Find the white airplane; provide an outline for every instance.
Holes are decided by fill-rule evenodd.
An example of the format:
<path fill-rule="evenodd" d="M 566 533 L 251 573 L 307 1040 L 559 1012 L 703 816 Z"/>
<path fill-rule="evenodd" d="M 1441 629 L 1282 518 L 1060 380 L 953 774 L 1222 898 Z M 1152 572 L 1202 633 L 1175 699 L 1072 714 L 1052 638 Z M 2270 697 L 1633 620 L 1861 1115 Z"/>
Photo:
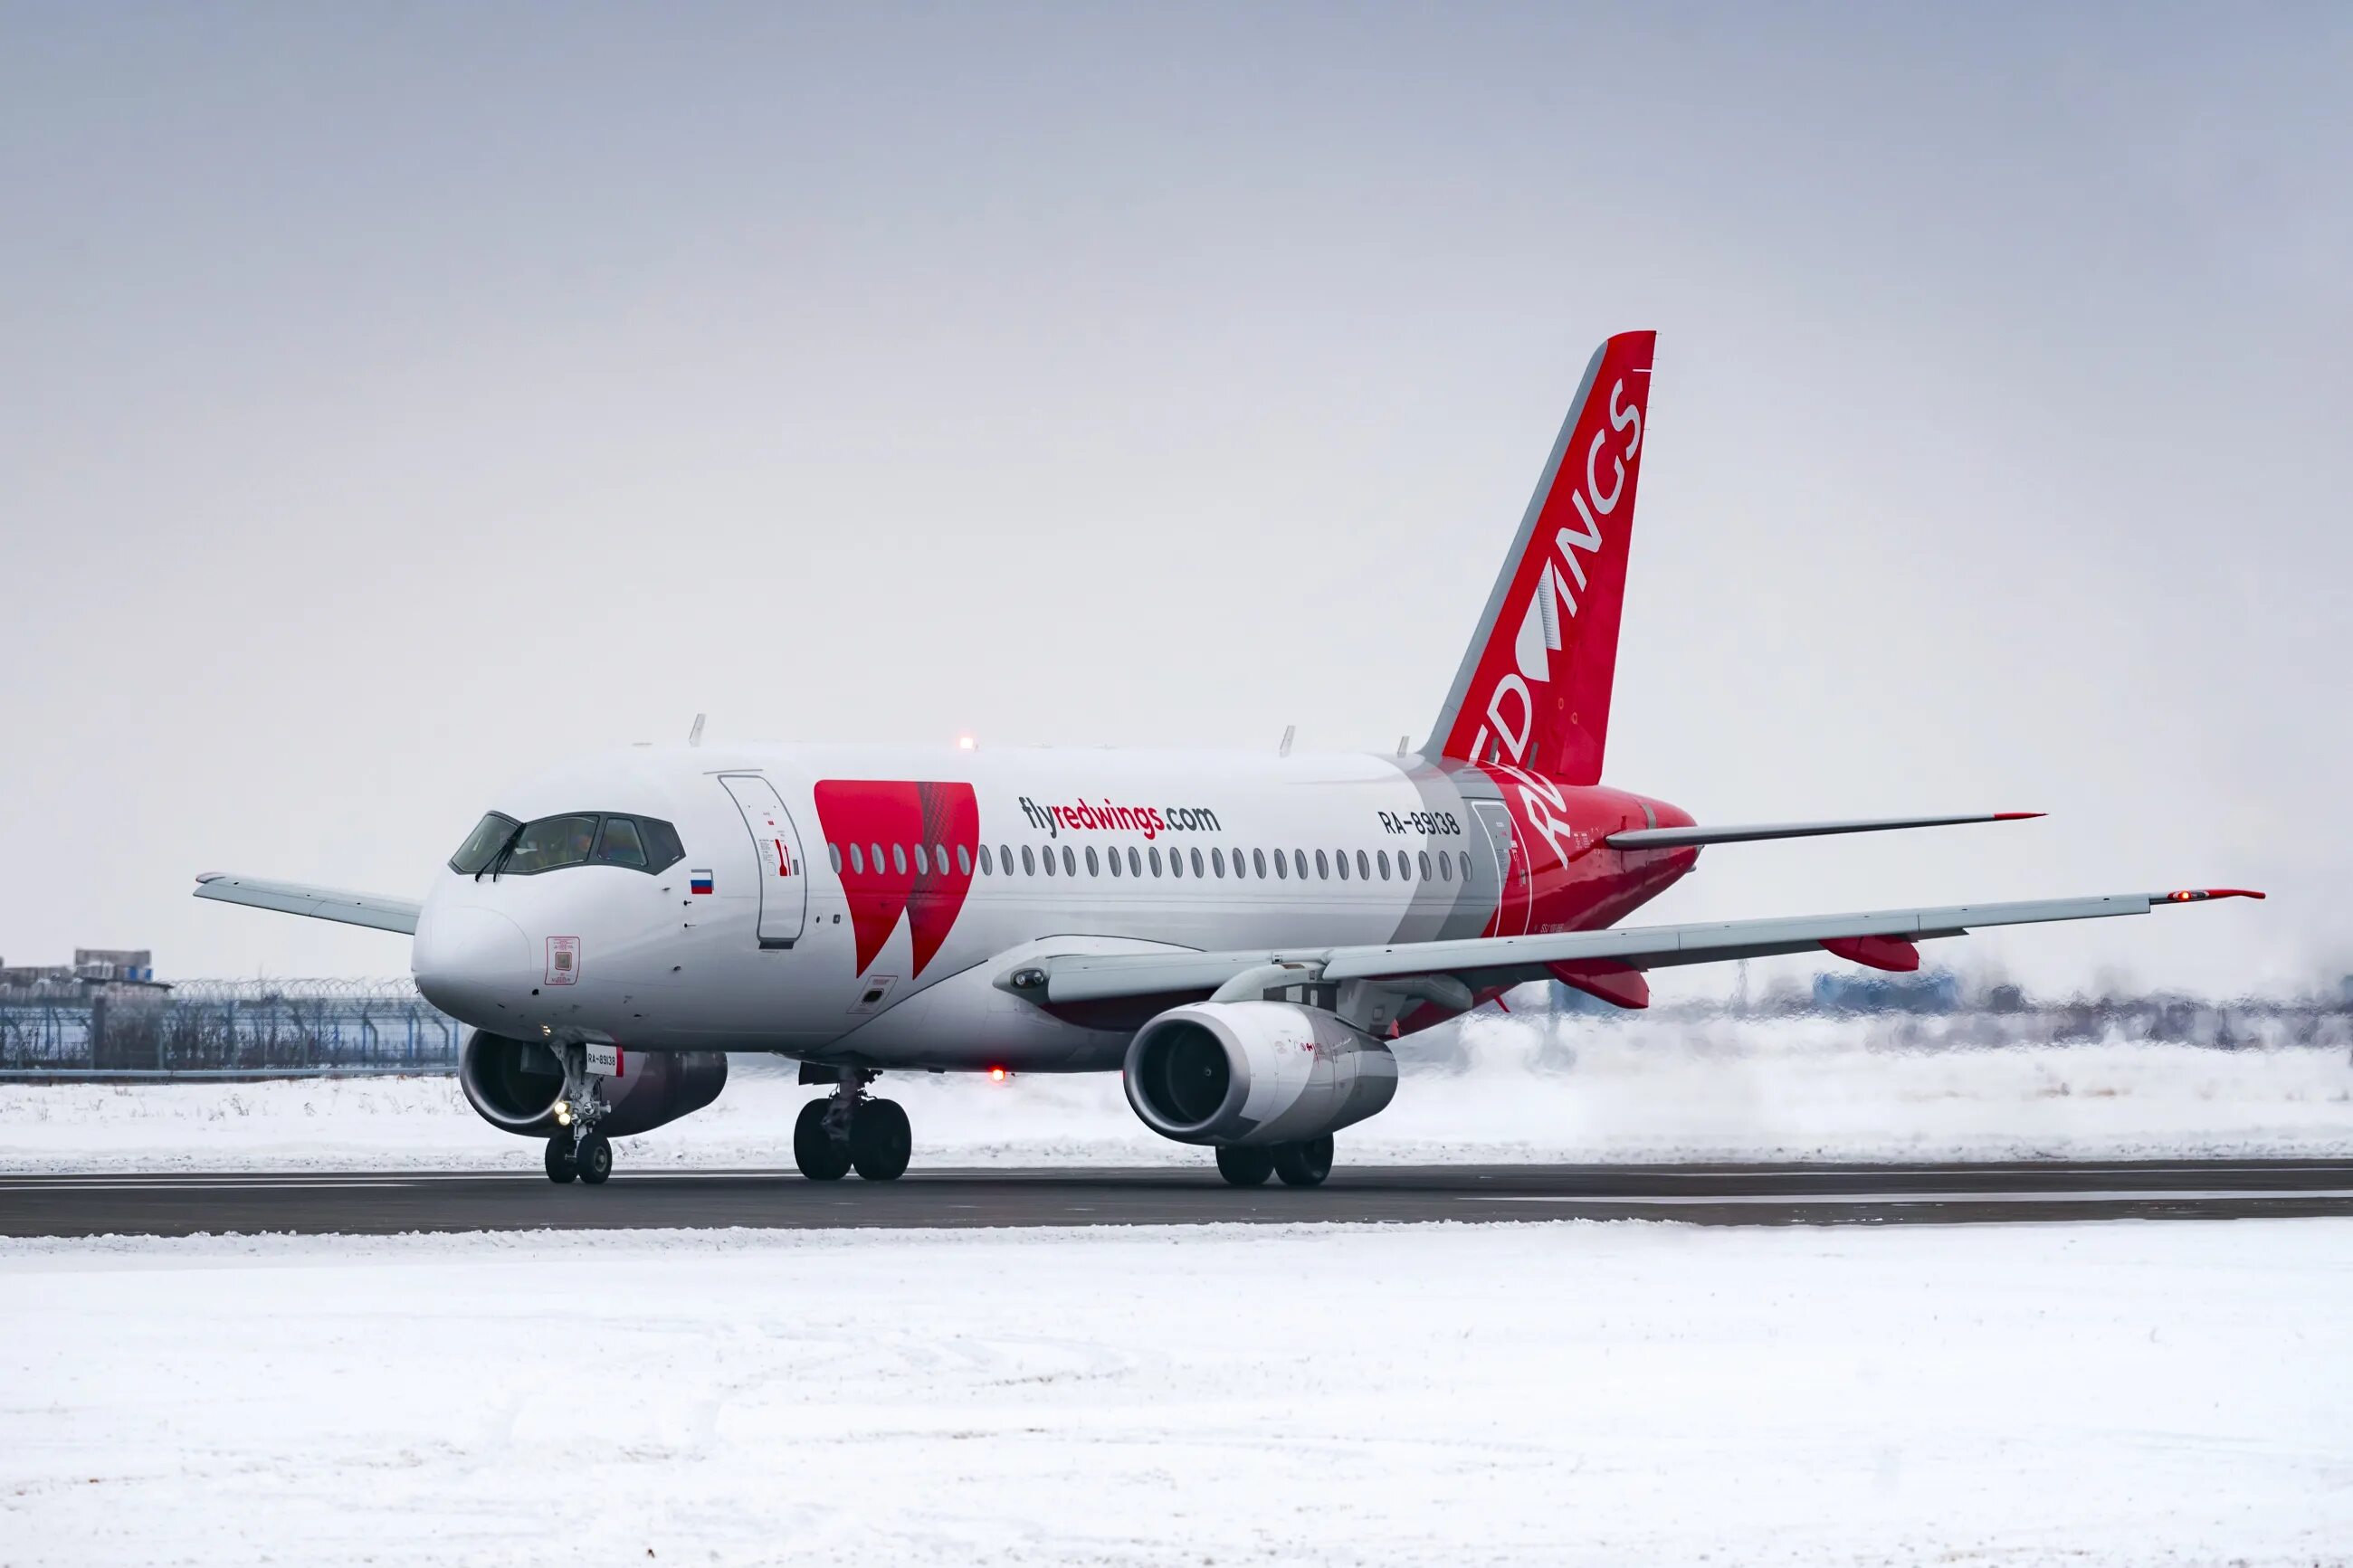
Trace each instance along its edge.
<path fill-rule="evenodd" d="M 470 1103 L 496 1128 L 545 1140 L 545 1172 L 555 1182 L 607 1180 L 613 1137 L 645 1131 L 710 1104 L 724 1086 L 727 1051 L 778 1052 L 834 1091 L 804 1106 L 794 1132 L 796 1163 L 811 1179 L 896 1179 L 911 1158 L 907 1116 L 866 1089 L 881 1071 L 1121 1071 L 1135 1114 L 1162 1137 L 1211 1147 L 1229 1183 L 1316 1184 L 1331 1169 L 1334 1132 L 1385 1109 L 1397 1089 L 1390 1039 L 1457 1017 L 1520 982 L 1553 977 L 1624 1007 L 1645 1006 L 1651 968 L 1820 950 L 1883 970 L 1917 967 L 1916 942 L 1982 927 L 2123 915 L 2253 891 L 2215 889 L 1682 925 L 1616 926 L 1687 872 L 1706 844 L 2012 819 L 2033 812 L 1703 828 L 1672 805 L 1599 784 L 1654 334 L 1613 336 L 1595 353 L 1428 740 L 1395 754 L 1060 750 L 897 749 L 808 744 L 636 747 L 576 762 L 502 792 L 419 902 L 215 873 L 199 878 L 197 896 L 413 934 L 412 970 L 422 995 L 470 1026 L 459 1077 Z"/>

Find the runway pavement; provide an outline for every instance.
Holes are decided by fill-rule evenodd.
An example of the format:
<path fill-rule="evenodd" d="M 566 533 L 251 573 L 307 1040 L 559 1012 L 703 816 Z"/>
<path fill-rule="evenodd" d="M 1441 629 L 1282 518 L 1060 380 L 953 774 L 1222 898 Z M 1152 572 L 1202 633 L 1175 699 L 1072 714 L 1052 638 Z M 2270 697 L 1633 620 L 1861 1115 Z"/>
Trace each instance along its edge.
<path fill-rule="evenodd" d="M 537 1174 L 448 1173 L 0 1175 L 0 1236 L 393 1233 L 538 1229 L 956 1227 L 1158 1224 L 1646 1219 L 1732 1226 L 1919 1224 L 2353 1215 L 2353 1161 L 2177 1161 L 1918 1164 L 1341 1166 L 1321 1189 L 1229 1189 L 1209 1169 L 914 1170 L 897 1184 L 811 1183 L 788 1171 L 618 1172 L 605 1187 L 557 1186 Z"/>

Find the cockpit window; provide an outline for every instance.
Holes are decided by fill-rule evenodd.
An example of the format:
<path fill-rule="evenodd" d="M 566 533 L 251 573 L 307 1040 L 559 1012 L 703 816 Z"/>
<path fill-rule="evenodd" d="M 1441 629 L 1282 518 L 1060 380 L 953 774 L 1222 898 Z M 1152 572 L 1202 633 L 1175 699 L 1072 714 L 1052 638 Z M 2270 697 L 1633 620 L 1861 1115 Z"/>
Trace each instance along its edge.
<path fill-rule="evenodd" d="M 657 874 L 684 858 L 683 844 L 672 825 L 657 819 L 616 814 L 579 813 L 545 817 L 523 825 L 502 814 L 491 813 L 483 819 L 448 864 L 462 875 L 529 875 L 575 865 L 604 864 Z"/>
<path fill-rule="evenodd" d="M 636 821 L 627 816 L 607 816 L 605 820 L 595 858 L 599 862 L 644 869 L 646 865 L 646 856 Z"/>
<path fill-rule="evenodd" d="M 492 811 L 484 816 L 447 863 L 452 870 L 463 875 L 475 875 L 484 870 L 521 824 L 514 819 Z"/>
<path fill-rule="evenodd" d="M 527 875 L 588 861 L 596 839 L 599 818 L 590 814 L 542 818 L 525 825 L 497 869 L 500 875 Z"/>

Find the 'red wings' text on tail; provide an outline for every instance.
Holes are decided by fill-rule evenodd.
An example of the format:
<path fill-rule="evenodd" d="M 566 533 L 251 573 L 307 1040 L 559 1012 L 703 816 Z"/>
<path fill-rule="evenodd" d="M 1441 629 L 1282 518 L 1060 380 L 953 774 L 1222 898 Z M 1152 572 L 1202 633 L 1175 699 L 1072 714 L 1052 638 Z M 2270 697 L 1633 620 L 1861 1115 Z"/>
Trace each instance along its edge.
<path fill-rule="evenodd" d="M 1598 784 L 1601 774 L 1656 333 L 1638 331 L 1612 336 L 1595 353 L 1423 754 L 1516 766 L 1571 784 Z"/>

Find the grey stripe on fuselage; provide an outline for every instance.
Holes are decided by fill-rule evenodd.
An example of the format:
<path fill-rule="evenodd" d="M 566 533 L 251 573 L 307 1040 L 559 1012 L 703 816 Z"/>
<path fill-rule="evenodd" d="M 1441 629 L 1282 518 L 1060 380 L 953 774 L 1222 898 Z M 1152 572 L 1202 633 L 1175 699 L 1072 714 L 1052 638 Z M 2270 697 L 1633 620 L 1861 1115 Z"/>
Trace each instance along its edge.
<path fill-rule="evenodd" d="M 1402 774 L 1413 785 L 1425 811 L 1451 816 L 1461 826 L 1461 836 L 1420 839 L 1419 847 L 1453 856 L 1459 871 L 1461 852 L 1471 853 L 1472 878 L 1419 879 L 1392 941 L 1401 942 L 1472 938 L 1484 933 L 1501 896 L 1498 870 L 1470 801 L 1475 798 L 1500 799 L 1500 794 L 1486 773 L 1447 758 L 1434 763 L 1417 754 L 1393 760 Z"/>

